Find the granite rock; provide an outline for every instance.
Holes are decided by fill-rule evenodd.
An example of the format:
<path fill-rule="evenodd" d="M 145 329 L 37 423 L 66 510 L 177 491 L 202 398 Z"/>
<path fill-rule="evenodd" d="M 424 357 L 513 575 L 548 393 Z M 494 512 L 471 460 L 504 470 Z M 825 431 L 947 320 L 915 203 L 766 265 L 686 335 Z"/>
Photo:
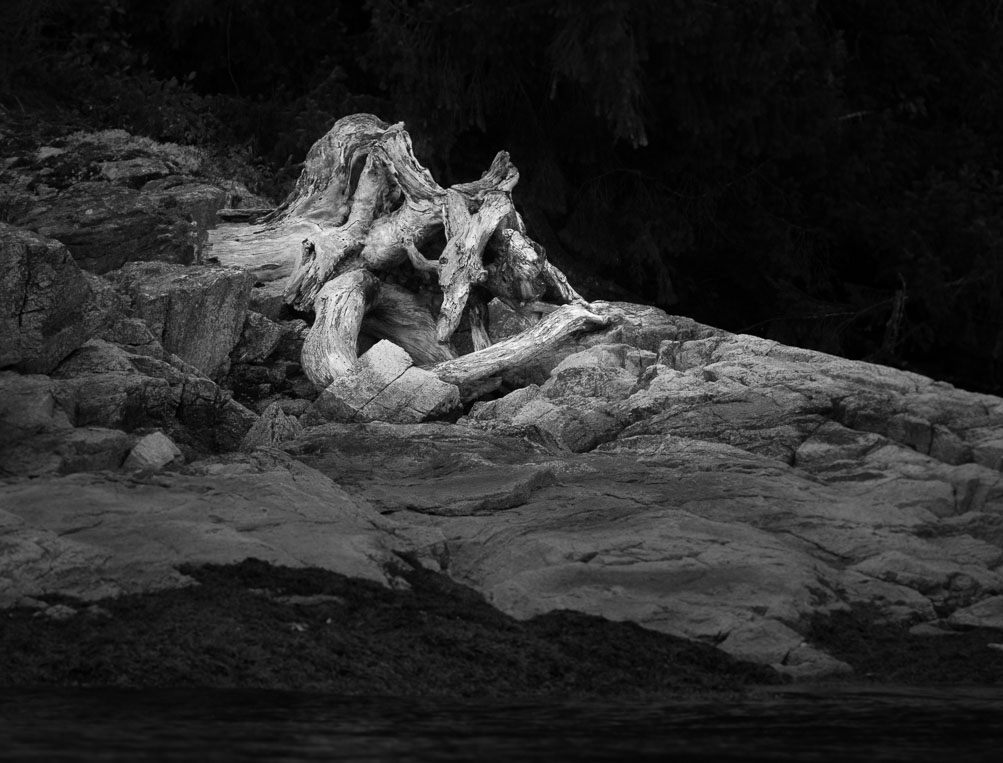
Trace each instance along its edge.
<path fill-rule="evenodd" d="M 194 263 L 200 251 L 200 232 L 196 224 L 174 206 L 162 207 L 136 189 L 97 181 L 77 183 L 47 199 L 36 202 L 28 213 L 15 219 L 17 224 L 64 243 L 80 267 L 100 274 L 118 268 L 131 261 L 148 260 L 185 264 Z"/>
<path fill-rule="evenodd" d="M 130 438 L 125 432 L 105 427 L 74 427 L 69 416 L 57 399 L 59 395 L 58 385 L 51 378 L 41 375 L 23 375 L 12 372 L 0 372 L 0 477 L 7 478 L 118 468 L 130 446 Z"/>
<path fill-rule="evenodd" d="M 162 432 L 156 431 L 141 437 L 131 449 L 121 468 L 132 471 L 141 470 L 157 470 L 177 460 L 182 458 L 182 453 L 172 440 Z"/>
<path fill-rule="evenodd" d="M 117 288 L 130 296 L 136 311 L 167 351 L 177 355 L 206 375 L 215 378 L 224 376 L 229 367 L 229 355 L 240 338 L 244 324 L 251 284 L 249 276 L 242 271 L 208 266 L 186 267 L 161 263 L 130 263 L 109 277 Z"/>
<path fill-rule="evenodd" d="M 87 305 L 92 298 L 92 291 L 65 246 L 54 240 L 0 222 L 0 260 L 4 264 L 0 279 L 0 368 L 11 367 L 27 373 L 49 373 L 65 357 L 89 338 L 94 330 L 93 322 L 84 318 Z"/>
<path fill-rule="evenodd" d="M 995 626 L 1003 584 L 1003 400 L 954 388 L 918 375 L 721 331 L 647 307 L 618 305 L 629 314 L 614 325 L 576 337 L 504 383 L 525 385 L 498 399 L 477 403 L 458 424 L 422 420 L 445 415 L 456 403 L 455 390 L 431 386 L 402 349 L 381 341 L 362 356 L 353 374 L 329 387 L 297 423 L 284 401 L 272 401 L 260 420 L 230 399 L 164 336 L 167 308 L 136 306 L 155 337 L 151 344 L 126 313 L 110 323 L 129 346 L 93 338 L 60 363 L 52 378 L 9 374 L 0 379 L 24 405 L 12 416 L 20 443 L 82 429 L 159 427 L 175 438 L 175 426 L 220 432 L 253 452 L 142 476 L 125 508 L 121 475 L 39 476 L 36 480 L 0 486 L 0 530 L 18 571 L 2 584 L 12 597 L 59 591 L 93 595 L 185 583 L 171 566 L 182 561 L 234 560 L 254 555 L 283 563 L 310 563 L 394 583 L 387 564 L 396 550 L 475 588 L 502 610 L 522 618 L 558 609 L 575 610 L 695 639 L 802 678 L 844 672 L 849 668 L 804 638 L 814 616 L 864 606 L 891 622 L 942 627 Z M 287 327 L 271 357 L 293 364 L 299 324 Z M 43 496 L 85 496 L 77 504 L 63 497 L 44 509 Z M 241 315 L 225 353 L 230 354 L 244 324 L 244 311 Z M 137 351 L 163 342 L 162 356 Z"/>
<path fill-rule="evenodd" d="M 983 628 L 991 628 L 1003 630 L 1003 594 L 986 599 L 962 609 L 957 610 L 952 613 L 948 621 L 952 625 L 964 628 L 976 627 Z"/>
<path fill-rule="evenodd" d="M 336 380 L 324 390 L 314 403 L 314 413 L 321 418 L 336 421 L 382 421 L 392 423 L 414 423 L 446 415 L 459 406 L 459 392 L 456 386 L 444 382 L 432 373 L 416 367 L 408 353 L 388 340 L 381 340 L 366 352 L 349 372 Z"/>

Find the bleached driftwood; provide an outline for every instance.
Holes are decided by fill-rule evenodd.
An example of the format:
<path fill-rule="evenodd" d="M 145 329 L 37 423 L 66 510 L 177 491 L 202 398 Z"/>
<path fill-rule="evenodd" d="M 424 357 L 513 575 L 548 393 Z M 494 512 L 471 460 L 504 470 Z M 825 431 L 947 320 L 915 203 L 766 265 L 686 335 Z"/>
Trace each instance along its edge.
<path fill-rule="evenodd" d="M 520 176 L 506 152 L 500 151 L 480 180 L 442 188 L 416 159 L 409 136 L 402 124 L 388 125 L 369 113 L 344 117 L 311 148 L 296 187 L 284 203 L 260 223 L 216 243 L 214 252 L 232 257 L 243 249 L 260 259 L 263 252 L 299 253 L 284 290 L 285 301 L 301 311 L 313 311 L 317 317 L 303 348 L 303 371 L 322 388 L 351 368 L 357 360 L 359 336 L 390 339 L 408 351 L 417 364 L 428 368 L 445 380 L 470 388 L 487 378 L 531 360 L 572 333 L 605 320 L 588 311 L 587 304 L 529 236 L 510 196 Z M 544 319 L 524 332 L 492 347 L 487 322 L 487 304 L 494 296 L 522 314 Z M 451 340 L 466 315 L 475 351 L 458 359 Z"/>

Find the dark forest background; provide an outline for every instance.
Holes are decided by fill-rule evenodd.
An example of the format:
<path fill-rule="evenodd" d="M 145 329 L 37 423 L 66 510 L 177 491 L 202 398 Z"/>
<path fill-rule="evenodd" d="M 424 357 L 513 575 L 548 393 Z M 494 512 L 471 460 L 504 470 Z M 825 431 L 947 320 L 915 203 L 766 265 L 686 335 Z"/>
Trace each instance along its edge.
<path fill-rule="evenodd" d="M 919 371 L 973 389 L 1003 394 L 1003 178 L 999 175 L 1003 129 L 1003 0 L 513 0 L 160 0 L 0 0 L 0 106 L 11 114 L 63 113 L 92 126 L 121 127 L 162 140 L 201 145 L 231 157 L 258 189 L 279 200 L 290 187 L 308 148 L 341 116 L 361 110 L 406 123 L 419 157 L 443 185 L 478 178 L 498 149 L 509 149 L 523 177 L 514 194 L 534 236 L 588 297 L 620 296 L 652 303 L 722 328 Z"/>

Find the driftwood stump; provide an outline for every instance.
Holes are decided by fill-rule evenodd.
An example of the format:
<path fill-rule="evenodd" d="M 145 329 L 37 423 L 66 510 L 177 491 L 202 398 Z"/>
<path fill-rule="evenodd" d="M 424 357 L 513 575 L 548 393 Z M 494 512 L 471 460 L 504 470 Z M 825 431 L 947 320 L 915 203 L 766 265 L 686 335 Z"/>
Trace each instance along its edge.
<path fill-rule="evenodd" d="M 373 339 L 389 339 L 405 349 L 417 363 L 462 388 L 476 389 L 491 376 L 526 363 L 573 332 L 609 321 L 593 312 L 529 235 L 510 195 L 520 176 L 506 151 L 499 152 L 481 179 L 443 189 L 414 156 L 410 137 L 401 124 L 388 125 L 369 113 L 344 117 L 312 147 L 294 190 L 281 206 L 246 233 L 221 243 L 232 252 L 243 247 L 260 255 L 264 249 L 300 253 L 285 289 L 285 301 L 299 310 L 315 312 L 316 319 L 303 349 L 303 370 L 317 386 L 324 388 L 356 364 L 360 332 Z M 486 306 L 493 297 L 537 321 L 529 330 L 491 347 Z M 465 315 L 469 323 L 474 351 L 458 359 L 452 340 Z"/>

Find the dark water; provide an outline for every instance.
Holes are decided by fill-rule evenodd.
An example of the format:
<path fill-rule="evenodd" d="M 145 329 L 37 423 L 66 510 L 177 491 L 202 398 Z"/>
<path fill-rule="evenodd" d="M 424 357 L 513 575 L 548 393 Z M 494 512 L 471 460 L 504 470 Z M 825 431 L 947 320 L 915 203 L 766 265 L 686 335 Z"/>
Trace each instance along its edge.
<path fill-rule="evenodd" d="M 747 699 L 722 701 L 598 702 L 455 702 L 343 697 L 280 692 L 234 691 L 0 690 L 0 761 L 475 761 L 598 761 L 602 760 L 749 761 L 999 761 L 1003 755 L 1003 689 L 962 689 L 925 690 L 801 688 L 779 692 L 764 689 Z"/>

